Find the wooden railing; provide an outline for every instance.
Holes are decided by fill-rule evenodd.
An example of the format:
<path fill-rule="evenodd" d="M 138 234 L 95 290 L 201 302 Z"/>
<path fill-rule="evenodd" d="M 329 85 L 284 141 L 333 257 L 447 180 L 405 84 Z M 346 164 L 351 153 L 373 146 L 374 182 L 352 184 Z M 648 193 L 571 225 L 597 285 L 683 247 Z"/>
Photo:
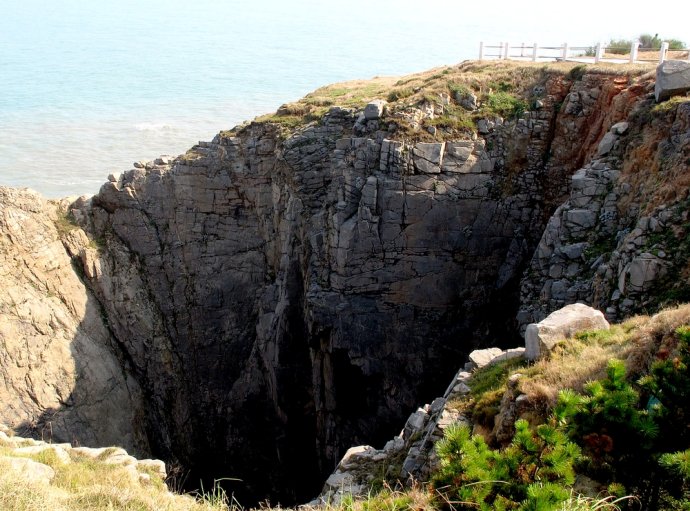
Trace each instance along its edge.
<path fill-rule="evenodd" d="M 610 47 L 601 42 L 595 46 L 569 46 L 567 42 L 559 46 L 540 46 L 536 43 L 529 45 L 522 44 L 518 45 L 502 42 L 497 45 L 487 45 L 480 41 L 479 60 L 494 59 L 540 61 L 556 60 L 561 62 L 566 60 L 598 63 L 604 61 L 611 63 L 626 63 L 663 62 L 669 58 L 669 42 L 663 42 L 659 50 L 640 48 L 640 42 L 635 41 L 628 47 Z M 685 59 L 690 61 L 690 49 L 672 49 L 673 59 Z"/>

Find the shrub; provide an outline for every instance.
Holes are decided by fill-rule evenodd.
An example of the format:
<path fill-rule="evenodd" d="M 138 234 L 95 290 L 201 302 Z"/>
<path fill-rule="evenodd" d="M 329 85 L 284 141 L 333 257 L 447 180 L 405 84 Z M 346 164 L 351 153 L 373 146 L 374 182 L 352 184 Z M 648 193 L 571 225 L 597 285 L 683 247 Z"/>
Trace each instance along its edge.
<path fill-rule="evenodd" d="M 506 117 L 518 118 L 527 110 L 528 106 L 525 101 L 506 92 L 501 91 L 488 94 L 485 104 L 491 112 Z"/>
<path fill-rule="evenodd" d="M 558 408 L 560 422 L 567 424 L 571 437 L 582 445 L 588 458 L 587 472 L 601 482 L 622 485 L 638 497 L 641 509 L 686 509 L 690 498 L 690 394 L 690 326 L 676 329 L 677 351 L 672 356 L 665 350 L 659 353 L 661 359 L 654 363 L 648 375 L 639 380 L 637 388 L 626 380 L 625 365 L 621 361 L 610 360 L 606 379 L 592 382 L 586 386 L 587 396 L 579 396 L 572 392 L 561 392 Z"/>
<path fill-rule="evenodd" d="M 387 102 L 392 102 L 412 96 L 414 94 L 414 90 L 409 87 L 403 87 L 401 88 L 397 88 L 393 89 L 388 93 L 387 98 Z"/>
<path fill-rule="evenodd" d="M 571 442 L 553 419 L 549 424 L 542 424 L 532 430 L 526 420 L 518 420 L 515 425 L 516 432 L 511 444 L 504 450 L 491 450 L 480 435 L 471 436 L 467 426 L 452 426 L 447 429 L 443 440 L 436 445 L 440 461 L 440 469 L 434 477 L 433 484 L 454 507 L 461 509 L 500 509 L 544 510 L 552 509 L 570 496 L 569 486 L 574 482 L 573 464 L 580 454 L 579 448 Z"/>
<path fill-rule="evenodd" d="M 606 46 L 608 53 L 624 55 L 625 54 L 629 54 L 631 49 L 632 41 L 624 39 L 611 39 Z"/>

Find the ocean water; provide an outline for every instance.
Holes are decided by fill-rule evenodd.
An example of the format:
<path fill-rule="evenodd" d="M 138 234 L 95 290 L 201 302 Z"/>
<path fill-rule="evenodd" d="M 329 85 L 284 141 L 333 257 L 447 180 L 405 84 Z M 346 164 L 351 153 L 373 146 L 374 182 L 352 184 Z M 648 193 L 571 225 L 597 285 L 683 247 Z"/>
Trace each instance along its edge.
<path fill-rule="evenodd" d="M 217 132 L 264 113 L 271 112 L 286 101 L 296 100 L 319 86 L 341 80 L 411 72 L 468 58 L 476 38 L 456 32 L 440 45 L 432 31 L 420 31 L 415 17 L 404 15 L 392 0 L 378 3 L 353 2 L 347 7 L 319 1 L 119 0 L 61 0 L 51 1 L 23 0 L 6 7 L 0 20 L 0 184 L 35 189 L 49 197 L 95 193 L 110 173 L 128 169 L 133 161 L 183 152 L 199 140 L 210 140 Z M 451 2 L 430 0 L 440 8 Z"/>
<path fill-rule="evenodd" d="M 306 0 L 99 0 L 0 0 L 0 185 L 34 188 L 49 197 L 96 193 L 109 173 L 130 169 L 132 161 L 182 153 L 199 140 L 210 140 L 217 132 L 276 109 L 284 102 L 295 100 L 321 85 L 338 81 L 410 73 L 477 57 L 479 41 L 532 40 L 536 31 L 545 40 L 565 40 L 569 25 L 537 24 L 533 11 L 520 23 L 505 2 L 470 7 L 457 0 L 352 0 L 345 2 Z M 579 26 L 576 37 L 590 41 Z M 530 9 L 539 9 L 539 0 Z"/>

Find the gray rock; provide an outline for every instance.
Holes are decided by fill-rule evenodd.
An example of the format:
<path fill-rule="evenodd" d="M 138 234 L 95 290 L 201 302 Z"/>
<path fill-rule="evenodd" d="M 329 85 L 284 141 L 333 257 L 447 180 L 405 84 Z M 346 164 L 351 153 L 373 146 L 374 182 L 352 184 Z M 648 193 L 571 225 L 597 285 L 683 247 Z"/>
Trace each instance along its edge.
<path fill-rule="evenodd" d="M 441 411 L 445 405 L 447 401 L 443 398 L 440 398 L 440 397 L 433 400 L 430 406 L 430 414 L 434 415 Z"/>
<path fill-rule="evenodd" d="M 452 392 L 457 394 L 464 395 L 468 394 L 471 390 L 469 386 L 465 383 L 461 382 L 459 383 L 453 387 Z"/>
<path fill-rule="evenodd" d="M 644 291 L 650 288 L 657 279 L 665 273 L 666 266 L 661 259 L 649 253 L 644 253 L 639 256 L 635 257 L 629 264 L 627 271 L 629 277 L 628 282 L 629 286 L 625 290 L 636 291 Z"/>
<path fill-rule="evenodd" d="M 572 209 L 565 212 L 565 218 L 566 222 L 573 224 L 578 227 L 585 229 L 590 228 L 595 225 L 596 221 L 596 212 L 589 209 Z"/>
<path fill-rule="evenodd" d="M 611 127 L 610 131 L 616 135 L 623 135 L 628 131 L 629 127 L 629 123 L 624 121 L 615 124 Z"/>
<path fill-rule="evenodd" d="M 481 368 L 486 366 L 490 364 L 497 358 L 504 354 L 503 350 L 499 348 L 492 347 L 487 349 L 475 350 L 471 352 L 468 358 L 473 368 Z"/>
<path fill-rule="evenodd" d="M 601 312 L 583 304 L 575 303 L 554 312 L 539 323 L 528 325 L 525 334 L 525 357 L 529 360 L 535 360 L 551 349 L 560 341 L 582 330 L 607 329 L 611 327 Z"/>
<path fill-rule="evenodd" d="M 404 448 L 405 444 L 404 440 L 400 437 L 396 437 L 386 443 L 383 450 L 387 453 L 393 453 L 398 452 Z"/>
<path fill-rule="evenodd" d="M 655 96 L 657 102 L 661 102 L 675 95 L 683 94 L 690 91 L 690 62 L 675 60 L 667 60 L 657 66 L 656 73 Z"/>
<path fill-rule="evenodd" d="M 403 430 L 403 439 L 408 440 L 417 433 L 421 431 L 424 427 L 429 419 L 429 415 L 423 409 L 419 408 L 419 409 L 411 414 L 408 419 Z"/>
<path fill-rule="evenodd" d="M 419 172 L 430 174 L 436 174 L 442 172 L 440 167 L 442 162 L 445 143 L 416 143 L 413 149 L 413 159 L 415 167 Z"/>
<path fill-rule="evenodd" d="M 472 111 L 477 109 L 477 101 L 478 99 L 476 95 L 470 92 L 471 93 L 456 93 L 455 98 L 460 105 L 467 110 Z"/>
<path fill-rule="evenodd" d="M 615 143 L 617 140 L 617 136 L 611 132 L 607 132 L 599 143 L 597 150 L 597 154 L 599 157 L 607 155 L 613 148 Z"/>
<path fill-rule="evenodd" d="M 577 259 L 581 257 L 584 251 L 589 244 L 585 242 L 580 242 L 582 243 L 577 243 L 561 247 L 561 253 L 570 259 Z"/>
<path fill-rule="evenodd" d="M 378 99 L 380 100 L 375 100 L 367 104 L 364 110 L 364 115 L 366 120 L 374 120 L 378 119 L 383 115 L 385 107 L 388 102 Z"/>
<path fill-rule="evenodd" d="M 487 119 L 480 119 L 477 123 L 477 128 L 479 132 L 480 133 L 485 135 L 490 133 L 491 131 L 494 127 L 494 123 L 491 121 Z"/>

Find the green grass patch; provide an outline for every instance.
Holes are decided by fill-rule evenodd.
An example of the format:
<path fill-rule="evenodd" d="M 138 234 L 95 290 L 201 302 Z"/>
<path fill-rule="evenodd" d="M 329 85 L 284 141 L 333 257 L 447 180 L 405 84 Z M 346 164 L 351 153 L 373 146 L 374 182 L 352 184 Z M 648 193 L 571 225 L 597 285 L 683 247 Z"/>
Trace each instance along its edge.
<path fill-rule="evenodd" d="M 67 212 L 59 214 L 57 219 L 53 222 L 56 228 L 60 237 L 63 237 L 67 235 L 72 231 L 79 228 L 79 226 L 71 212 Z"/>
<path fill-rule="evenodd" d="M 409 87 L 400 87 L 392 89 L 387 96 L 387 101 L 392 103 L 402 99 L 408 98 L 414 94 L 414 90 Z"/>
<path fill-rule="evenodd" d="M 488 110 L 488 112 L 508 118 L 520 118 L 524 112 L 528 110 L 528 105 L 526 101 L 507 92 L 500 91 L 488 94 L 483 104 L 483 110 Z"/>
<path fill-rule="evenodd" d="M 498 389 L 504 386 L 509 375 L 516 370 L 525 366 L 526 362 L 521 358 L 516 358 L 489 365 L 477 370 L 473 373 L 469 382 L 472 396 L 478 397 L 490 391 Z"/>

